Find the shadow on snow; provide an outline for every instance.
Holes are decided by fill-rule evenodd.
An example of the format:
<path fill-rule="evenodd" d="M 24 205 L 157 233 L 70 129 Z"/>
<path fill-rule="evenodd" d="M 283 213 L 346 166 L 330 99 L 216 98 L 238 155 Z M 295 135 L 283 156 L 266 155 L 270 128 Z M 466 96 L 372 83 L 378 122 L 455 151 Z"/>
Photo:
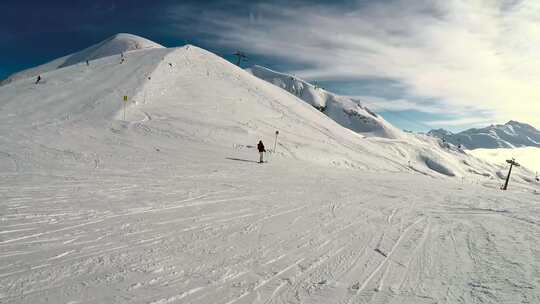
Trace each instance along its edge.
<path fill-rule="evenodd" d="M 226 159 L 230 160 L 239 161 L 245 162 L 260 163 L 257 161 L 245 159 L 235 158 L 230 157 L 226 157 Z"/>

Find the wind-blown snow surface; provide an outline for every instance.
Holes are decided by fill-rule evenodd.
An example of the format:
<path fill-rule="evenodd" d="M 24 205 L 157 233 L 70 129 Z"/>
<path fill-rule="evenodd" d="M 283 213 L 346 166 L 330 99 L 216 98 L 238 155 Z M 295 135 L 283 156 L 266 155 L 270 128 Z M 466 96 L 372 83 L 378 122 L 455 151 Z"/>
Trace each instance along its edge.
<path fill-rule="evenodd" d="M 436 139 L 408 138 L 401 140 L 363 136 L 345 128 L 287 92 L 253 76 L 217 56 L 192 46 L 172 49 L 151 49 L 126 54 L 122 64 L 117 55 L 94 60 L 89 67 L 82 63 L 44 73 L 43 82 L 35 86 L 32 79 L 23 79 L 0 87 L 0 196 L 0 303 L 374 303 L 479 303 L 536 302 L 540 301 L 539 196 L 532 193 L 530 184 L 513 183 L 508 193 L 496 191 L 500 183 L 498 168 L 457 151 L 440 148 Z M 280 130 L 276 152 L 268 155 L 269 163 L 255 164 L 257 156 L 252 146 L 261 138 L 273 150 L 274 130 Z M 122 107 L 123 95 L 129 96 L 124 121 Z M 517 169 L 515 182 L 525 174 Z"/>
<path fill-rule="evenodd" d="M 519 192 L 503 193 L 477 185 L 466 185 L 409 174 L 377 174 L 325 168 L 287 160 L 274 161 L 266 165 L 217 158 L 213 153 L 184 154 L 179 156 L 185 162 L 165 163 L 154 157 L 128 171 L 95 171 L 77 175 L 72 173 L 3 175 L 1 191 L 3 196 L 0 271 L 1 296 L 4 303 L 368 303 L 535 303 L 540 302 L 539 197 Z"/>

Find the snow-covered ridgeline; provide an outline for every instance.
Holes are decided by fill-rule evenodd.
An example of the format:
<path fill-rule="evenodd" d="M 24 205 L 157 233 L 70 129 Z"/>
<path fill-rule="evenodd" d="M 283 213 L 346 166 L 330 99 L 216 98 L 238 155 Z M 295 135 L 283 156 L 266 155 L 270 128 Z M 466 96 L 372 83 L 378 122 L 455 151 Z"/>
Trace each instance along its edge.
<path fill-rule="evenodd" d="M 405 138 L 403 132 L 393 126 L 381 117 L 366 107 L 361 105 L 361 101 L 352 99 L 348 97 L 335 94 L 292 75 L 277 72 L 261 66 L 254 66 L 247 69 L 250 73 L 275 85 L 287 91 L 316 108 L 341 125 L 356 132 L 361 133 L 367 136 L 374 136 L 396 139 Z"/>
<path fill-rule="evenodd" d="M 540 131 L 530 125 L 514 121 L 510 121 L 504 124 L 491 125 L 484 128 L 471 128 L 455 134 L 446 130 L 440 129 L 436 130 L 432 130 L 427 134 L 440 138 L 449 143 L 469 149 L 476 149 L 480 148 L 489 149 L 505 148 L 526 147 L 540 147 Z"/>

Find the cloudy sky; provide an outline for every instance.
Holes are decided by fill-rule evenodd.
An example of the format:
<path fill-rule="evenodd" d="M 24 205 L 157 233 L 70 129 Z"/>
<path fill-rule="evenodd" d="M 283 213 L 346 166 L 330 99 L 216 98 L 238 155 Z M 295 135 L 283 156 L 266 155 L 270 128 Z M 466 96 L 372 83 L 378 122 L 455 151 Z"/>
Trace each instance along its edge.
<path fill-rule="evenodd" d="M 178 46 L 188 43 L 196 44 L 232 60 L 231 54 L 238 50 L 245 52 L 250 58 L 246 65 L 259 64 L 299 76 L 340 94 L 358 97 L 399 127 L 419 131 L 442 127 L 456 131 L 471 127 L 504 122 L 513 119 L 540 126 L 540 1 L 498 0 L 458 0 L 430 1 L 426 0 L 350 1 L 161 1 L 157 4 L 147 1 L 7 1 L 0 2 L 0 78 L 20 69 L 36 65 L 88 46 L 118 32 L 127 32 L 140 35 L 167 46 Z"/>

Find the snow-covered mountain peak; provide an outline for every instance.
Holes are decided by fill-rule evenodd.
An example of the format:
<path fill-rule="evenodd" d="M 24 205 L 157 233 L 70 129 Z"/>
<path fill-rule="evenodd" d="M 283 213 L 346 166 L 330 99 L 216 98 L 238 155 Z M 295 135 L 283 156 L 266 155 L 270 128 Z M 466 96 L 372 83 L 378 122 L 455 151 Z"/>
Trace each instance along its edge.
<path fill-rule="evenodd" d="M 440 129 L 434 129 L 429 131 L 427 134 L 434 137 L 443 138 L 447 136 L 449 136 L 453 134 L 452 132 L 442 128 L 438 128 Z"/>
<path fill-rule="evenodd" d="M 508 121 L 505 125 L 510 125 L 525 126 L 530 126 L 530 125 L 523 123 L 513 120 Z"/>
<path fill-rule="evenodd" d="M 76 54 L 79 56 L 71 56 L 73 63 L 77 63 L 83 60 L 91 60 L 109 56 L 119 54 L 136 50 L 156 48 L 164 48 L 163 46 L 145 38 L 127 33 L 119 33 L 108 38 L 103 41 L 84 50 Z"/>
<path fill-rule="evenodd" d="M 22 79 L 29 78 L 55 70 L 83 62 L 90 61 L 106 57 L 139 50 L 157 49 L 164 48 L 163 46 L 145 38 L 131 34 L 123 33 L 118 33 L 96 44 L 77 52 L 57 59 L 39 66 L 21 71 L 13 74 L 3 81 L 0 84 L 5 84 Z"/>
<path fill-rule="evenodd" d="M 540 147 L 540 131 L 528 124 L 512 120 L 504 124 L 493 124 L 483 128 L 473 128 L 454 134 L 445 130 L 431 130 L 428 134 L 435 137 L 442 138 L 446 141 L 456 145 L 460 145 L 468 149 L 487 148 L 485 149 L 524 147 L 529 146 L 536 147 Z"/>
<path fill-rule="evenodd" d="M 525 130 L 529 132 L 538 132 L 538 130 L 532 126 L 528 124 L 519 122 L 517 121 L 511 120 L 504 125 L 511 127 L 515 130 Z"/>

